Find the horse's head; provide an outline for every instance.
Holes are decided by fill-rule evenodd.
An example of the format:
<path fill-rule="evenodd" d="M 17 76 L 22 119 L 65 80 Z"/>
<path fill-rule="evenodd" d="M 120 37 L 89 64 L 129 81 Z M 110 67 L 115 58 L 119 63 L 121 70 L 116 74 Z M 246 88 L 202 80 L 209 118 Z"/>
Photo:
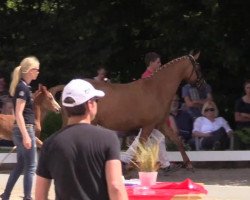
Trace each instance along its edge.
<path fill-rule="evenodd" d="M 34 94 L 34 100 L 35 104 L 40 106 L 48 110 L 55 112 L 60 112 L 61 108 L 59 104 L 57 103 L 52 94 L 48 91 L 46 87 L 40 84 L 39 83 L 39 88 Z"/>
<path fill-rule="evenodd" d="M 195 87 L 199 87 L 202 86 L 205 82 L 205 80 L 204 80 L 201 72 L 199 63 L 195 61 L 199 58 L 200 52 L 194 55 L 194 56 L 190 54 L 191 55 L 188 55 L 189 60 L 191 65 L 191 71 L 187 81 L 191 84 L 197 86 Z"/>

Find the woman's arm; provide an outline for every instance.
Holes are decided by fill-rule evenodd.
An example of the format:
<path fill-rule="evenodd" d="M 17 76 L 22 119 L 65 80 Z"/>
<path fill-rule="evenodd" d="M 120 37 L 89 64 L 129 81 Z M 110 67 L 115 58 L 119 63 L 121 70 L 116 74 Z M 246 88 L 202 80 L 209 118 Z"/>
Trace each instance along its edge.
<path fill-rule="evenodd" d="M 15 115 L 17 124 L 21 132 L 23 139 L 23 144 L 26 149 L 30 149 L 32 145 L 30 136 L 29 135 L 26 128 L 24 119 L 23 114 L 24 109 L 26 102 L 25 100 L 17 98 L 19 99 L 16 100 L 16 104 Z"/>
<path fill-rule="evenodd" d="M 232 130 L 228 122 L 229 121 L 227 121 L 222 117 L 220 117 L 221 123 L 222 123 L 222 127 L 224 128 L 227 133 L 232 132 Z"/>
<path fill-rule="evenodd" d="M 194 124 L 192 134 L 193 137 L 208 137 L 212 135 L 210 133 L 206 133 L 202 132 L 202 127 L 204 124 L 205 123 L 203 119 L 205 118 L 202 117 L 198 117 L 194 122 Z"/>
<path fill-rule="evenodd" d="M 250 121 L 250 114 L 247 113 L 235 112 L 235 121 L 238 122 L 246 122 Z"/>
<path fill-rule="evenodd" d="M 197 131 L 193 131 L 192 136 L 195 137 L 209 137 L 212 135 L 209 133 L 204 133 Z"/>

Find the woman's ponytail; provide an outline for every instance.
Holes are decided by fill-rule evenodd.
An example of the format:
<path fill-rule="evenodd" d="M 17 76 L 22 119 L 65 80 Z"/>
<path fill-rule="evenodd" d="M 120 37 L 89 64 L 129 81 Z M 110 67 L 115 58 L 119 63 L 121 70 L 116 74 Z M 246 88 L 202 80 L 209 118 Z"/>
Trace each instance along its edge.
<path fill-rule="evenodd" d="M 17 66 L 19 67 L 16 67 L 12 73 L 12 80 L 10 86 L 9 92 L 11 96 L 14 96 L 15 94 L 16 89 L 17 85 L 19 82 L 21 78 L 21 72 L 20 70 L 21 66 Z"/>

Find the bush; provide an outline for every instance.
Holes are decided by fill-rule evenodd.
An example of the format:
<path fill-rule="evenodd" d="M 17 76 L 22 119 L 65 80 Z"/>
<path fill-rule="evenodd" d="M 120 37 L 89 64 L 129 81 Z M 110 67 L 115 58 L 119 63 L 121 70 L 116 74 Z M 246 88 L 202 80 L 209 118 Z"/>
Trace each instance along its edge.
<path fill-rule="evenodd" d="M 53 112 L 49 112 L 46 116 L 44 120 L 42 125 L 41 138 L 43 140 L 50 136 L 50 135 L 54 133 L 60 129 L 62 125 L 62 119 L 61 114 L 58 114 Z"/>
<path fill-rule="evenodd" d="M 236 149 L 242 149 L 240 150 L 250 149 L 250 128 L 242 128 L 244 129 L 236 130 L 235 133 L 236 144 Z"/>

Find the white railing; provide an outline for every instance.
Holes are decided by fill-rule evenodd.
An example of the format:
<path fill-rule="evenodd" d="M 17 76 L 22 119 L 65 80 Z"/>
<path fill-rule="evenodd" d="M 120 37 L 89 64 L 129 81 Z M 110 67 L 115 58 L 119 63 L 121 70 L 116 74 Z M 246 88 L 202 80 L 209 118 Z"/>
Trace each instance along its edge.
<path fill-rule="evenodd" d="M 200 162 L 205 161 L 250 161 L 250 151 L 232 151 L 228 150 L 226 151 L 187 151 L 187 155 L 188 155 L 191 161 L 196 161 Z M 12 154 L 6 153 L 0 153 L 0 163 L 16 163 L 16 153 L 10 153 Z M 176 161 L 174 162 L 182 161 L 182 158 L 180 152 L 174 151 L 175 152 L 170 151 L 169 150 L 168 155 L 170 161 Z M 121 152 L 122 155 L 125 152 Z M 5 160 L 2 162 L 3 158 Z"/>

